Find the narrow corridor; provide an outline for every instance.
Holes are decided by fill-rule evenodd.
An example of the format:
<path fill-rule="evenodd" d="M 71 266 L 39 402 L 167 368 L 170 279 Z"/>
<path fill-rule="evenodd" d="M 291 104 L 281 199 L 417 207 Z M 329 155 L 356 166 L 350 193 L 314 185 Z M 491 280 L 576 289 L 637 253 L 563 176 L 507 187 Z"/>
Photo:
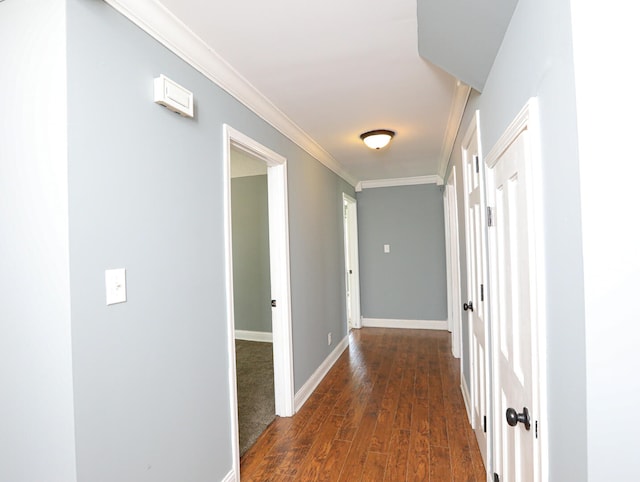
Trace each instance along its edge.
<path fill-rule="evenodd" d="M 366 328 L 352 331 L 349 346 L 300 411 L 293 418 L 277 418 L 241 460 L 241 481 L 426 481 L 485 482 L 484 468 L 479 450 L 469 423 L 460 389 L 459 360 L 452 358 L 449 333 L 441 331 Z"/>

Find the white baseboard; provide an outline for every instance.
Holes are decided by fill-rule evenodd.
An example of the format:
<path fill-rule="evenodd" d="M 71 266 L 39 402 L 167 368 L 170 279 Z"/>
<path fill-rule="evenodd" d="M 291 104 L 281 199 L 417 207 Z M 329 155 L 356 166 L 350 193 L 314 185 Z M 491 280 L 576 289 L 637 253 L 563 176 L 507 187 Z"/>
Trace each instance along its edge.
<path fill-rule="evenodd" d="M 468 418 L 469 423 L 473 425 L 472 422 L 471 412 L 470 393 L 465 380 L 464 377 L 461 377 L 461 386 L 460 386 Z"/>
<path fill-rule="evenodd" d="M 235 474 L 233 468 L 222 480 L 221 482 L 236 482 L 236 479 Z"/>
<path fill-rule="evenodd" d="M 448 322 L 445 320 L 411 320 L 389 319 L 384 319 L 362 318 L 362 326 L 365 327 L 393 328 L 410 329 L 446 330 L 448 329 Z"/>
<path fill-rule="evenodd" d="M 338 343 L 336 347 L 328 356 L 296 394 L 295 393 L 294 402 L 295 412 L 298 412 L 332 367 L 343 352 L 349 345 L 349 336 L 347 335 Z"/>
<path fill-rule="evenodd" d="M 235 330 L 235 338 L 241 340 L 247 341 L 266 342 L 273 343 L 273 337 L 272 333 L 268 332 L 264 332 L 241 330 Z"/>

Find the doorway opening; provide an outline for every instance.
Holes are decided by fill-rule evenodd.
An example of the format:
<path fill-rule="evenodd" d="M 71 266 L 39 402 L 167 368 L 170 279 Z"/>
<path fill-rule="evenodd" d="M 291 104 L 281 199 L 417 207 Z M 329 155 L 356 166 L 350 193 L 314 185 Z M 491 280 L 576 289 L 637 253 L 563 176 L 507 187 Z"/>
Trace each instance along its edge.
<path fill-rule="evenodd" d="M 357 203 L 355 199 L 344 193 L 343 194 L 344 245 L 345 259 L 345 274 L 346 304 L 347 334 L 352 328 L 361 329 L 360 296 L 359 271 L 358 248 L 357 217 Z"/>
<path fill-rule="evenodd" d="M 232 145 L 230 153 L 233 285 L 235 335 L 238 425 L 240 457 L 255 443 L 259 436 L 275 418 L 275 406 L 272 335 L 268 211 L 267 166 L 265 162 Z"/>
<path fill-rule="evenodd" d="M 229 365 L 229 374 L 232 444 L 234 463 L 234 471 L 239 477 L 240 463 L 237 371 L 236 362 L 236 336 L 260 342 L 272 340 L 274 403 L 275 415 L 288 417 L 294 414 L 294 397 L 290 283 L 286 159 L 226 124 L 223 129 L 224 141 L 224 178 L 226 279 Z M 264 272 L 261 276 L 269 279 L 270 293 L 266 300 L 252 302 L 254 311 L 261 319 L 256 328 L 251 329 L 246 320 L 236 322 L 235 296 L 246 296 L 234 289 L 234 274 L 239 275 L 234 266 L 234 231 L 232 212 L 232 157 L 245 159 L 247 164 L 257 168 L 263 166 L 266 173 L 266 191 L 268 218 L 268 277 Z M 271 337 L 264 329 L 268 324 L 268 317 L 260 302 L 266 302 L 270 311 Z M 264 291 L 265 287 L 261 285 L 256 291 Z"/>

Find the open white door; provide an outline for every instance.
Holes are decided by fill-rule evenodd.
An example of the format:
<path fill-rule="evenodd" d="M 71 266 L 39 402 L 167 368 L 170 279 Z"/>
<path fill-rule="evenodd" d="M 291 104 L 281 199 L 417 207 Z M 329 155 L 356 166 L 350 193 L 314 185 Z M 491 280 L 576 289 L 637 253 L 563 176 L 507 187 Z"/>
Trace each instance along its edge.
<path fill-rule="evenodd" d="M 539 327 L 543 311 L 540 307 L 541 270 L 537 267 L 541 259 L 541 225 L 538 221 L 533 186 L 535 177 L 533 163 L 536 143 L 530 129 L 530 117 L 535 109 L 535 102 L 531 102 L 498 142 L 487 157 L 487 197 L 491 212 L 491 224 L 489 231 L 491 296 L 490 294 L 493 356 L 494 456 L 494 470 L 500 481 L 538 482 L 546 479 L 543 475 L 543 462 L 539 423 L 544 406 L 540 402 L 544 374 L 540 367 Z"/>
<path fill-rule="evenodd" d="M 464 189 L 467 265 L 467 290 L 468 300 L 463 304 L 467 315 L 469 330 L 471 382 L 471 421 L 486 468 L 487 466 L 487 450 L 488 380 L 489 354 L 487 345 L 489 340 L 485 299 L 486 277 L 486 239 L 483 176 L 479 130 L 479 114 L 477 111 L 462 142 Z"/>
<path fill-rule="evenodd" d="M 345 265 L 345 273 L 346 303 L 348 330 L 354 328 L 358 329 L 361 328 L 359 271 L 358 254 L 357 217 L 357 204 L 355 199 L 343 193 L 344 235 Z"/>

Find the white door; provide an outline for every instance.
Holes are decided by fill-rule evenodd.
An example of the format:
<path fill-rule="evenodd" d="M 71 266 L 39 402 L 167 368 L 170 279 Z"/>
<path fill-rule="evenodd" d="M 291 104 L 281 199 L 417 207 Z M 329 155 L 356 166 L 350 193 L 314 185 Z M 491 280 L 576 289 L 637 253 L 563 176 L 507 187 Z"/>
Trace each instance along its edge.
<path fill-rule="evenodd" d="M 494 415 L 494 470 L 501 481 L 525 482 L 541 480 L 538 448 L 537 444 L 539 411 L 537 392 L 538 388 L 537 357 L 538 350 L 536 292 L 536 266 L 535 262 L 536 228 L 531 189 L 531 133 L 521 126 L 497 144 L 504 147 L 492 151 L 487 158 L 487 195 L 491 213 L 491 226 L 489 230 L 489 241 L 491 265 L 491 312 L 493 359 Z"/>
<path fill-rule="evenodd" d="M 460 267 L 458 213 L 456 178 L 456 166 L 453 166 L 447 183 L 445 187 L 444 196 L 445 223 L 447 272 L 447 288 L 449 331 L 451 332 L 452 346 L 452 353 L 454 357 L 461 358 L 461 318 L 462 306 L 460 280 Z"/>
<path fill-rule="evenodd" d="M 348 330 L 361 327 L 360 320 L 359 274 L 358 259 L 357 216 L 357 207 L 356 200 L 343 193 L 344 246 L 345 256 L 345 275 L 346 303 Z"/>
<path fill-rule="evenodd" d="M 471 383 L 471 421 L 485 465 L 487 466 L 487 382 L 488 359 L 487 342 L 488 338 L 485 305 L 486 269 L 486 237 L 483 192 L 482 166 L 478 128 L 478 115 L 476 115 L 463 141 L 463 169 L 465 200 L 466 249 L 467 255 L 467 299 L 464 305 L 469 327 Z"/>
<path fill-rule="evenodd" d="M 349 208 L 348 202 L 344 199 L 343 204 L 344 237 L 345 253 L 345 276 L 346 298 L 346 306 L 348 330 L 353 329 L 353 319 L 352 296 L 352 288 L 351 290 L 353 270 L 351 266 L 349 252 L 350 243 L 349 234 L 348 214 Z"/>

